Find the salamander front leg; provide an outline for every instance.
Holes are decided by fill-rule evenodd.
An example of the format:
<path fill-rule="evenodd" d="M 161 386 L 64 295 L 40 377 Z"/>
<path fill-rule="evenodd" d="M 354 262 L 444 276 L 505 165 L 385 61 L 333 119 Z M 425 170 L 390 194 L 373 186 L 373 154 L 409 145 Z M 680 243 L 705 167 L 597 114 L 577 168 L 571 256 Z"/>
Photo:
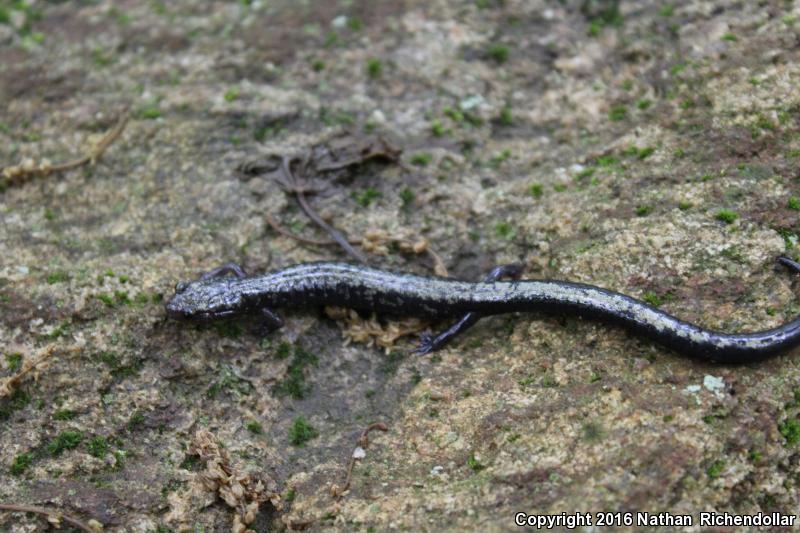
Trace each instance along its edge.
<path fill-rule="evenodd" d="M 203 280 L 211 278 L 223 276 L 227 274 L 231 274 L 238 278 L 244 278 L 248 276 L 241 266 L 235 263 L 228 263 L 218 267 L 201 275 L 200 279 Z"/>
<path fill-rule="evenodd" d="M 443 331 L 435 335 L 427 331 L 421 335 L 420 344 L 412 353 L 423 355 L 435 351 L 441 348 L 455 337 L 472 327 L 483 316 L 479 313 L 475 312 L 471 312 L 466 314 L 458 321 Z M 523 265 L 517 264 L 508 264 L 495 267 L 485 278 L 483 282 L 489 282 L 504 278 L 518 279 L 522 273 Z"/>
<path fill-rule="evenodd" d="M 263 320 L 263 330 L 265 334 L 269 334 L 283 327 L 284 323 L 281 317 L 275 313 L 272 309 L 266 307 L 261 309 L 261 312 Z"/>

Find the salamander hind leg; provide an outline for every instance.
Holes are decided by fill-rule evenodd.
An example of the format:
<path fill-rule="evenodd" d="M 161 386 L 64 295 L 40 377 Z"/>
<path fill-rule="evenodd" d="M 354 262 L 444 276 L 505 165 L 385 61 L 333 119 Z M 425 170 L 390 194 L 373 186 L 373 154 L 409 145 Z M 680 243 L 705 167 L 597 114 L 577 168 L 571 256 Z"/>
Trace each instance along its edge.
<path fill-rule="evenodd" d="M 474 325 L 483 316 L 475 312 L 469 312 L 456 322 L 443 331 L 435 335 L 429 332 L 425 332 L 421 336 L 419 345 L 412 353 L 419 355 L 423 355 L 440 349 L 458 335 L 464 332 Z M 507 264 L 497 266 L 485 277 L 484 281 L 489 282 L 504 278 L 518 279 L 521 275 L 524 267 L 520 264 Z"/>
<path fill-rule="evenodd" d="M 800 273 L 800 263 L 788 257 L 784 256 L 779 256 L 777 261 L 794 271 L 794 273 Z"/>

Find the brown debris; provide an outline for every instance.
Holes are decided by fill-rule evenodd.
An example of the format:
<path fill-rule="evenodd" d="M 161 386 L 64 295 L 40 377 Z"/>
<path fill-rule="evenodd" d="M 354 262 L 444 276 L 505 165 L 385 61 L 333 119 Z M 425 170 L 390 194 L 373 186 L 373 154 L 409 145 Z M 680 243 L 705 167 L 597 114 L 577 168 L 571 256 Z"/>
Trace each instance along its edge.
<path fill-rule="evenodd" d="M 373 313 L 368 319 L 362 318 L 355 310 L 329 306 L 324 309 L 327 316 L 335 320 L 344 321 L 346 325 L 343 331 L 346 345 L 352 342 L 365 344 L 369 346 L 376 345 L 382 347 L 388 353 L 394 346 L 397 340 L 403 337 L 417 334 L 428 328 L 428 323 L 418 318 L 412 317 L 391 321 L 383 325 Z"/>
<path fill-rule="evenodd" d="M 270 502 L 276 510 L 282 510 L 283 506 L 275 481 L 267 477 L 263 472 L 258 475 L 240 472 L 232 465 L 229 452 L 220 445 L 213 433 L 203 428 L 196 433 L 189 449 L 190 454 L 197 455 L 205 465 L 205 470 L 198 475 L 198 479 L 207 491 L 214 492 L 230 507 L 236 511 L 232 525 L 232 533 L 254 533 L 247 527 L 255 521 L 262 503 Z"/>

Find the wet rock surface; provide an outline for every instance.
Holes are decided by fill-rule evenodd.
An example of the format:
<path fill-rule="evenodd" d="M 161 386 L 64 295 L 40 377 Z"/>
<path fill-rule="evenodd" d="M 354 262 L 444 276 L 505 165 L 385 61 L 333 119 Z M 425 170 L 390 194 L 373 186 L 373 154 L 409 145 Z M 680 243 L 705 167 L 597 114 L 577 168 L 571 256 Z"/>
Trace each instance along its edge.
<path fill-rule="evenodd" d="M 0 3 L 0 127 L 0 165 L 75 159 L 129 108 L 128 127 L 96 164 L 7 186 L 0 195 L 0 378 L 8 380 L 46 355 L 0 398 L 0 501 L 42 506 L 103 523 L 108 532 L 295 528 L 511 528 L 515 512 L 635 510 L 694 514 L 707 510 L 747 513 L 797 510 L 800 380 L 795 353 L 754 365 L 716 366 L 689 359 L 604 325 L 571 317 L 516 315 L 485 319 L 468 334 L 432 357 L 408 356 L 414 339 L 401 340 L 392 351 L 344 341 L 339 323 L 317 310 L 286 314 L 286 328 L 264 338 L 255 319 L 202 327 L 165 320 L 162 303 L 176 283 L 232 260 L 255 272 L 303 261 L 347 258 L 337 247 L 305 245 L 274 231 L 265 218 L 269 214 L 297 235 L 326 239 L 270 175 L 243 176 L 242 164 L 278 156 L 299 157 L 320 144 L 377 136 L 404 150 L 399 161 L 371 160 L 328 178 L 310 201 L 327 221 L 355 240 L 373 232 L 426 240 L 454 276 L 478 280 L 494 264 L 522 261 L 529 276 L 568 279 L 616 289 L 715 330 L 748 331 L 773 327 L 798 314 L 795 278 L 773 261 L 781 253 L 797 256 L 800 138 L 798 107 L 800 12 L 791 2 L 620 2 L 476 1 L 478 2 L 134 2 Z M 369 256 L 374 265 L 431 273 L 431 260 L 386 245 Z M 343 497 L 332 496 L 331 485 L 342 486 L 361 432 L 374 421 L 387 424 L 388 432 L 373 432 Z M 40 517 L 0 514 L 0 528 L 46 529 Z M 196 440 L 207 431 L 229 454 L 222 459 L 198 455 Z"/>

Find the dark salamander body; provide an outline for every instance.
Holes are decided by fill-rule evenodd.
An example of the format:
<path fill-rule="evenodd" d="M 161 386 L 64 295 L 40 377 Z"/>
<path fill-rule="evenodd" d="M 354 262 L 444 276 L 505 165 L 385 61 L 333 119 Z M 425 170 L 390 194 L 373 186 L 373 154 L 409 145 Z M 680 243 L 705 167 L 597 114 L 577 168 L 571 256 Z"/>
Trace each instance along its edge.
<path fill-rule="evenodd" d="M 728 334 L 711 331 L 683 321 L 634 298 L 591 285 L 551 280 L 530 280 L 469 282 L 388 271 L 357 265 L 321 262 L 300 264 L 261 275 L 247 277 L 235 264 L 222 267 L 199 280 L 177 285 L 175 294 L 165 307 L 169 315 L 177 318 L 212 319 L 261 311 L 273 327 L 281 326 L 280 319 L 271 312 L 273 308 L 333 305 L 385 314 L 441 318 L 469 314 L 474 322 L 479 316 L 534 311 L 582 316 L 615 323 L 686 355 L 724 363 L 757 361 L 800 344 L 800 318 L 770 330 L 741 334 Z M 800 272 L 800 264 L 781 256 L 780 263 Z M 233 271 L 239 277 L 219 277 L 220 273 Z M 443 342 L 438 344 L 423 351 L 440 347 Z"/>

